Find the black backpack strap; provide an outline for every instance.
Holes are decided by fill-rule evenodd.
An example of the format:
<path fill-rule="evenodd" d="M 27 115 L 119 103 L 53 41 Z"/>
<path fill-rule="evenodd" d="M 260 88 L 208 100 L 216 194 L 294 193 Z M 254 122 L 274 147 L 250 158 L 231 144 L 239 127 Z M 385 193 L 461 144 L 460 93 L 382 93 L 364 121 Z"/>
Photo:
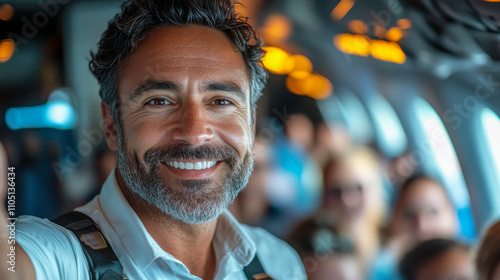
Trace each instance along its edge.
<path fill-rule="evenodd" d="M 83 250 L 89 266 L 89 274 L 91 280 L 111 280 L 124 279 L 123 272 L 123 268 L 111 247 L 109 243 L 105 238 L 93 220 L 86 215 L 80 212 L 73 211 L 65 214 L 51 221 L 62 226 L 73 232 L 79 241 Z"/>
<path fill-rule="evenodd" d="M 263 268 L 257 255 L 256 253 L 253 259 L 248 265 L 244 267 L 244 272 L 248 280 L 273 280 L 270 276 L 266 274 Z"/>

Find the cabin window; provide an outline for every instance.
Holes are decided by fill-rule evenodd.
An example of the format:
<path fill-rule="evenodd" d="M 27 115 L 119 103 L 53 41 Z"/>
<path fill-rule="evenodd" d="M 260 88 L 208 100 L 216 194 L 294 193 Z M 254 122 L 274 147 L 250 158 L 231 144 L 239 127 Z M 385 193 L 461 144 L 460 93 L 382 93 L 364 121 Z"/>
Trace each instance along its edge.
<path fill-rule="evenodd" d="M 421 139 L 422 143 L 416 143 L 427 157 L 426 165 L 424 169 L 430 174 L 441 180 L 448 192 L 457 210 L 457 214 L 461 224 L 462 236 L 468 238 L 475 238 L 474 224 L 470 207 L 470 198 L 455 149 L 441 119 L 431 105 L 421 98 L 416 98 L 412 104 L 414 112 L 416 112 L 417 122 L 423 134 Z"/>

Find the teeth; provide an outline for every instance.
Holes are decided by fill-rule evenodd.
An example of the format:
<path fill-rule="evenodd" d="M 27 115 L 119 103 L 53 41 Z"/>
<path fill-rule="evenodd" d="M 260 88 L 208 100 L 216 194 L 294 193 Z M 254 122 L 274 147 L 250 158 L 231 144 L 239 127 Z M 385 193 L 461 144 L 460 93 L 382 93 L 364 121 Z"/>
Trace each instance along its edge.
<path fill-rule="evenodd" d="M 180 169 L 191 170 L 201 170 L 213 167 L 218 162 L 216 161 L 206 161 L 188 162 L 166 161 L 165 164 L 171 167 Z"/>
<path fill-rule="evenodd" d="M 200 162 L 195 162 L 194 165 L 194 169 L 197 170 L 201 170 L 202 168 L 202 163 Z"/>

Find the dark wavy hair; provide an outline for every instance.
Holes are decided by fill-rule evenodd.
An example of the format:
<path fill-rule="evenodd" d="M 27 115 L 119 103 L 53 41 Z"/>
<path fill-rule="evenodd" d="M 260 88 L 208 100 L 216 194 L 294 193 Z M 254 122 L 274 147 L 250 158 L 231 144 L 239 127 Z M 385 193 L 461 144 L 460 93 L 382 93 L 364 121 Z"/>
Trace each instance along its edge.
<path fill-rule="evenodd" d="M 497 221 L 486 231 L 478 248 L 476 259 L 476 266 L 478 274 L 479 280 L 494 280 L 493 277 L 497 266 L 500 265 L 500 221 Z"/>
<path fill-rule="evenodd" d="M 415 280 L 418 272 L 426 264 L 433 261 L 438 257 L 453 249 L 458 249 L 468 253 L 470 253 L 471 248 L 467 245 L 455 240 L 449 239 L 436 238 L 425 241 L 419 244 L 404 255 L 399 265 L 399 269 L 401 274 L 405 280 Z"/>
<path fill-rule="evenodd" d="M 195 25 L 211 27 L 224 33 L 230 41 L 241 54 L 246 64 L 250 81 L 251 99 L 251 109 L 255 108 L 256 103 L 261 95 L 267 78 L 267 74 L 260 64 L 264 52 L 262 48 L 262 40 L 256 36 L 255 30 L 247 22 L 247 18 L 235 12 L 235 4 L 228 0 L 128 0 L 122 4 L 120 12 L 109 23 L 98 44 L 97 52 L 91 52 L 91 59 L 88 66 L 100 84 L 99 93 L 102 101 L 109 107 L 119 127 L 118 80 L 120 76 L 120 67 L 123 61 L 131 55 L 137 48 L 138 43 L 145 38 L 149 31 L 157 27 L 170 25 L 175 26 L 184 26 Z"/>

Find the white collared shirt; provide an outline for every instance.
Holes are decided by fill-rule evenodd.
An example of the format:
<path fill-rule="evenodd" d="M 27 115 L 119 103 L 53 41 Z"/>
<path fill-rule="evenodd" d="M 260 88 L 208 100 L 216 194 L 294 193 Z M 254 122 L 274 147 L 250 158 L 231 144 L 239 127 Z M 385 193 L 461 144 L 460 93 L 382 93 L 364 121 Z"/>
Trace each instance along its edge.
<path fill-rule="evenodd" d="M 126 276 L 130 279 L 201 279 L 189 273 L 186 266 L 160 247 L 147 231 L 137 215 L 128 203 L 120 189 L 113 170 L 103 186 L 100 194 L 87 204 L 74 210 L 84 213 L 93 219 L 111 245 L 122 265 Z M 219 217 L 213 242 L 217 263 L 215 279 L 246 280 L 242 267 L 249 264 L 257 252 L 265 272 L 275 279 L 298 280 L 306 279 L 305 272 L 299 257 L 293 249 L 284 242 L 262 229 L 239 224 L 228 210 Z M 16 222 L 16 241 L 26 251 L 34 266 L 37 280 L 53 280 L 57 279 L 80 280 L 89 280 L 87 263 L 80 244 L 74 235 L 68 230 L 47 220 L 31 216 L 22 216 Z"/>

